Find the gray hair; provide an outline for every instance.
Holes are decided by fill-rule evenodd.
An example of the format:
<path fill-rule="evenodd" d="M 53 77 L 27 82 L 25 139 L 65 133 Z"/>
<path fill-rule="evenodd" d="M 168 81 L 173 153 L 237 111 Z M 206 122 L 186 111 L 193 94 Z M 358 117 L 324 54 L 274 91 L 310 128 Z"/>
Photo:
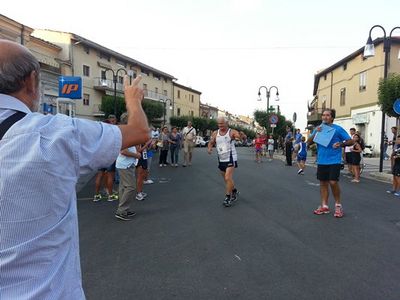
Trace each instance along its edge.
<path fill-rule="evenodd" d="M 125 112 L 120 116 L 120 123 L 123 124 L 127 124 L 128 122 L 128 114 L 129 113 Z"/>
<path fill-rule="evenodd" d="M 39 83 L 39 79 L 40 65 L 36 58 L 28 51 L 22 51 L 15 55 L 11 55 L 8 60 L 0 60 L 0 93 L 9 95 L 10 94 L 20 91 L 23 86 L 23 81 L 30 75 L 32 71 L 36 71 L 38 78 Z"/>
<path fill-rule="evenodd" d="M 217 123 L 218 121 L 222 121 L 227 124 L 229 123 L 227 118 L 223 116 L 219 116 L 217 119 Z"/>

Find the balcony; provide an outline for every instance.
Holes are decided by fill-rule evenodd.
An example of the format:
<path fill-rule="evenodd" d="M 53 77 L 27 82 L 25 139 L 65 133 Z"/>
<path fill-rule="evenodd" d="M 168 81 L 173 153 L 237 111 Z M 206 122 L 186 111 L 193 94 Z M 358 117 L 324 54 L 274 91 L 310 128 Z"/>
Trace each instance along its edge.
<path fill-rule="evenodd" d="M 308 111 L 307 119 L 309 123 L 312 123 L 321 122 L 322 115 L 323 109 L 321 108 L 313 108 L 309 113 Z"/>
<path fill-rule="evenodd" d="M 94 78 L 93 79 L 93 87 L 95 90 L 104 91 L 113 91 L 114 89 L 114 84 L 112 79 L 106 79 L 98 77 Z M 116 86 L 117 92 L 123 92 L 123 84 L 119 83 L 117 83 Z"/>
<path fill-rule="evenodd" d="M 148 90 L 144 90 L 144 98 L 146 99 L 158 101 L 162 100 L 162 101 L 169 97 L 163 94 L 158 93 L 154 91 Z"/>

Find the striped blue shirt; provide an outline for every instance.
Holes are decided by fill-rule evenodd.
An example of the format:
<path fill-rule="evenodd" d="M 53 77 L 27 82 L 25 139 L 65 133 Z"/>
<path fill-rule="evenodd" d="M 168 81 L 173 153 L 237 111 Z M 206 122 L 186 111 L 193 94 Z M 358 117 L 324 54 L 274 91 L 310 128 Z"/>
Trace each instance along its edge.
<path fill-rule="evenodd" d="M 21 101 L 0 93 L 0 122 L 17 111 L 27 112 L 26 116 L 7 131 L 0 143 L 0 299 L 85 299 L 81 281 L 77 211 L 75 185 L 80 175 L 112 164 L 118 156 L 122 141 L 119 127 L 103 123 L 71 118 L 64 115 L 46 115 L 32 113 Z"/>

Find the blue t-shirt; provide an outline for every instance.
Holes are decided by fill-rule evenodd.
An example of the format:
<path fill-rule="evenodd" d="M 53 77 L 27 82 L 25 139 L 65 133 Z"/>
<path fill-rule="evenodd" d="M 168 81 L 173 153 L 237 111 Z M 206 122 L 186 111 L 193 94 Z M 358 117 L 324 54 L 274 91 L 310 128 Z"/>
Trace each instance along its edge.
<path fill-rule="evenodd" d="M 337 148 L 333 148 L 333 144 L 347 140 L 351 139 L 348 133 L 340 126 L 335 124 L 325 126 L 330 126 L 334 128 L 335 132 L 330 142 L 327 147 L 317 144 L 317 161 L 319 165 L 323 165 L 342 164 L 342 147 Z M 314 135 L 317 131 L 315 129 L 312 134 Z"/>
<path fill-rule="evenodd" d="M 307 157 L 307 144 L 304 142 L 300 142 L 299 145 L 299 149 L 298 156 L 303 158 L 306 157 Z"/>
<path fill-rule="evenodd" d="M 302 134 L 300 133 L 296 133 L 295 138 L 295 142 L 296 144 L 301 143 Z"/>

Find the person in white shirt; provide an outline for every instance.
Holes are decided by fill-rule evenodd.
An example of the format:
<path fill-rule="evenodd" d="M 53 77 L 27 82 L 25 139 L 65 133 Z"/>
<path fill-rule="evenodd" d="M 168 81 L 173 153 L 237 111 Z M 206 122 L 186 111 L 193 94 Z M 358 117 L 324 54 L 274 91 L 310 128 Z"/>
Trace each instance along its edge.
<path fill-rule="evenodd" d="M 274 144 L 275 142 L 272 135 L 270 135 L 268 140 L 267 142 L 268 146 L 269 160 L 270 161 L 274 160 L 273 159 L 274 151 Z"/>
<path fill-rule="evenodd" d="M 130 207 L 132 201 L 135 197 L 135 167 L 137 166 L 138 160 L 141 156 L 140 153 L 137 153 L 135 145 L 126 149 L 121 150 L 116 161 L 116 167 L 118 170 L 120 178 L 119 187 L 119 196 L 118 198 L 119 202 L 117 210 L 115 214 L 116 218 L 124 221 L 128 221 L 132 219 L 136 214 Z M 127 124 L 128 117 L 128 113 L 123 113 L 120 118 L 120 124 Z"/>
<path fill-rule="evenodd" d="M 129 114 L 127 125 L 114 125 L 69 117 L 61 114 L 53 115 L 46 115 L 35 113 L 39 106 L 40 88 L 39 81 L 40 64 L 25 46 L 10 41 L 0 40 L 0 200 L 0 229 L 1 233 L 0 250 L 0 299 L 68 299 L 81 300 L 86 298 L 82 287 L 79 251 L 77 204 L 75 185 L 80 175 L 111 165 L 116 159 L 121 149 L 125 149 L 148 140 L 149 130 L 146 116 L 142 108 L 143 90 L 139 87 L 140 75 L 129 84 L 129 79 L 125 75 L 124 86 L 126 108 Z"/>
<path fill-rule="evenodd" d="M 346 146 L 344 149 L 345 159 L 346 165 L 347 163 L 349 173 L 352 174 L 353 174 L 352 157 L 352 152 L 353 146 Z M 350 128 L 350 137 L 353 139 L 354 134 L 356 133 L 356 129 L 354 128 Z"/>
<path fill-rule="evenodd" d="M 192 122 L 188 120 L 187 127 L 184 128 L 182 133 L 184 142 L 183 144 L 184 148 L 184 160 L 183 167 L 185 167 L 188 165 L 190 166 L 192 163 L 193 150 L 195 146 L 196 138 L 196 129 L 192 126 Z"/>
<path fill-rule="evenodd" d="M 223 117 L 218 117 L 217 122 L 219 129 L 212 134 L 210 141 L 208 145 L 208 153 L 211 154 L 214 145 L 216 145 L 218 157 L 218 167 L 225 182 L 225 198 L 223 204 L 226 207 L 232 206 L 232 201 L 235 201 L 237 199 L 238 191 L 235 186 L 233 178 L 234 169 L 238 167 L 237 160 L 237 153 L 234 142 L 236 140 L 246 140 L 247 138 L 244 133 L 240 133 L 236 130 L 230 129 L 228 125 L 228 121 Z"/>

